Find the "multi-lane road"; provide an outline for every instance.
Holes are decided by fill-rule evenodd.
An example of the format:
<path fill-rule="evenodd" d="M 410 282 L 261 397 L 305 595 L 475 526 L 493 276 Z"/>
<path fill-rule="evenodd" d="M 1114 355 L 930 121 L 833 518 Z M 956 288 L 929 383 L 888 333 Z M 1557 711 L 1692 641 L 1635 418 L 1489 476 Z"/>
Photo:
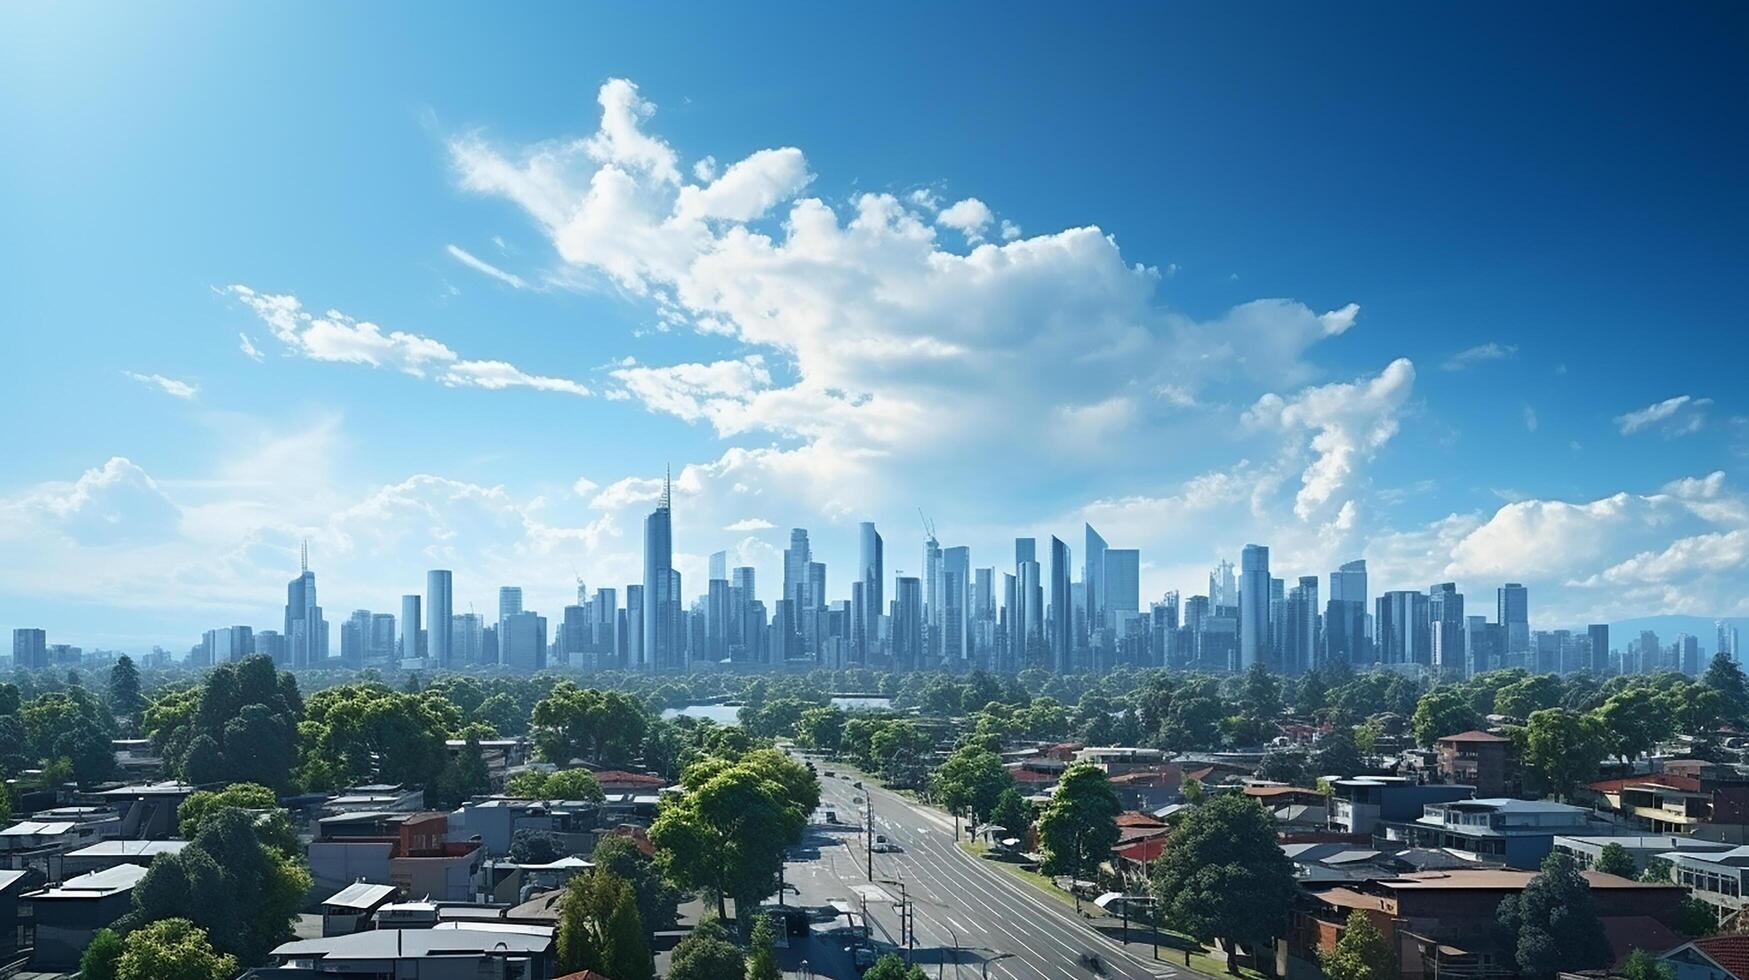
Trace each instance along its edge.
<path fill-rule="evenodd" d="M 784 958 L 799 971 L 799 957 L 808 957 L 808 971 L 817 977 L 852 978 L 856 975 L 845 947 L 866 906 L 868 930 L 877 949 L 904 951 L 898 902 L 908 898 L 913 917 L 911 958 L 933 976 L 967 978 L 999 977 L 1008 980 L 1085 980 L 1096 975 L 1083 957 L 1098 956 L 1098 976 L 1139 980 L 1176 975 L 1177 967 L 1152 961 L 1149 948 L 1138 944 L 1128 949 L 1105 937 L 1063 905 L 956 845 L 953 823 L 944 815 L 880 788 L 868 779 L 860 790 L 848 779 L 826 777 L 821 765 L 822 811 L 834 810 L 838 824 L 815 819 L 804 845 L 794 850 L 786 869 L 789 904 L 813 908 L 851 907 L 858 915 L 815 924 L 815 935 Z M 872 812 L 873 834 L 882 835 L 898 850 L 873 855 L 873 882 L 867 873 L 865 814 Z"/>

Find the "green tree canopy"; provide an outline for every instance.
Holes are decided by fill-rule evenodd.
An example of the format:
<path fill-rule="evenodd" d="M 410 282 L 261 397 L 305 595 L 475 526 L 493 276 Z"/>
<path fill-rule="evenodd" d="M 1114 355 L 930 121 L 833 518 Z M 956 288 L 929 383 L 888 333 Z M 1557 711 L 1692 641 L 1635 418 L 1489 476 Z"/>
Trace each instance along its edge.
<path fill-rule="evenodd" d="M 863 976 L 863 980 L 928 980 L 928 975 L 919 965 L 908 965 L 897 954 L 889 953 L 879 958 L 876 962 Z"/>
<path fill-rule="evenodd" d="M 677 922 L 677 911 L 681 896 L 678 890 L 662 876 L 654 861 L 643 853 L 628 836 L 612 834 L 600 838 L 590 857 L 596 868 L 630 884 L 637 900 L 640 918 L 646 930 L 652 932 L 672 930 Z"/>
<path fill-rule="evenodd" d="M 702 922 L 676 944 L 671 957 L 667 980 L 731 980 L 745 975 L 745 960 L 740 949 L 731 942 L 719 919 L 709 919 Z"/>
<path fill-rule="evenodd" d="M 956 751 L 937 769 L 932 779 L 932 791 L 936 800 L 952 812 L 958 813 L 970 810 L 975 823 L 987 820 L 1003 792 L 1013 788 L 1014 780 L 995 753 L 978 747 L 967 747 Z"/>
<path fill-rule="evenodd" d="M 216 951 L 203 930 L 187 919 L 171 918 L 151 923 L 129 934 L 124 941 L 122 953 L 115 963 L 115 980 L 231 980 L 239 971 L 237 957 Z"/>
<path fill-rule="evenodd" d="M 190 794 L 178 808 L 179 833 L 184 839 L 193 840 L 215 815 L 225 809 L 236 809 L 251 813 L 255 818 L 256 833 L 262 842 L 287 858 L 299 858 L 304 852 L 289 818 L 280 806 L 277 794 L 265 786 L 247 782 L 231 784 L 219 790 L 200 790 Z"/>
<path fill-rule="evenodd" d="M 1591 716 L 1563 708 L 1548 708 L 1531 713 L 1523 733 L 1524 745 L 1523 760 L 1526 767 L 1555 795 L 1565 798 L 1576 784 L 1595 778 L 1598 766 L 1607 753 L 1604 733 L 1599 723 Z"/>
<path fill-rule="evenodd" d="M 1671 734 L 1674 720 L 1668 703 L 1649 687 L 1631 688 L 1609 697 L 1595 714 L 1612 750 L 1632 760 L 1650 751 L 1662 740 Z"/>
<path fill-rule="evenodd" d="M 637 698 L 622 692 L 581 688 L 568 681 L 560 681 L 548 696 L 534 705 L 531 730 L 536 748 L 543 759 L 562 765 L 578 758 L 605 765 L 619 765 L 628 762 L 642 745 L 649 718 L 644 706 Z"/>
<path fill-rule="evenodd" d="M 1236 972 L 1235 948 L 1238 944 L 1259 953 L 1285 931 L 1297 889 L 1291 863 L 1278 845 L 1274 818 L 1256 802 L 1238 795 L 1221 795 L 1208 800 L 1187 814 L 1171 832 L 1161 858 L 1154 863 L 1149 887 L 1160 901 L 1165 924 L 1207 944 L 1218 938 L 1227 947 L 1229 972 Z"/>
<path fill-rule="evenodd" d="M 1594 871 L 1632 879 L 1636 871 L 1634 859 L 1629 851 L 1618 843 L 1612 842 L 1604 845 L 1593 867 Z"/>
<path fill-rule="evenodd" d="M 1090 877 L 1101 861 L 1107 860 L 1119 837 L 1115 819 L 1121 809 L 1105 772 L 1090 763 L 1077 763 L 1068 767 L 1060 779 L 1056 793 L 1040 814 L 1038 826 L 1044 856 L 1043 871 L 1052 874 L 1068 874 L 1078 879 Z"/>
<path fill-rule="evenodd" d="M 124 950 L 124 944 L 121 936 L 110 928 L 104 927 L 96 932 L 81 955 L 79 967 L 80 980 L 116 980 L 119 960 Z"/>
<path fill-rule="evenodd" d="M 668 878 L 682 888 L 707 889 L 717 897 L 720 915 L 725 897 L 734 897 L 738 908 L 753 907 L 761 899 L 775 891 L 786 847 L 799 841 L 807 813 L 797 805 L 784 785 L 774 780 L 757 765 L 696 765 L 683 774 L 684 795 L 665 801 L 649 834 L 658 851 L 658 860 Z"/>
<path fill-rule="evenodd" d="M 989 822 L 1005 828 L 1011 835 L 1024 839 L 1033 819 L 1033 808 L 1019 792 L 1017 788 L 1010 786 L 1000 794 L 989 816 Z"/>
<path fill-rule="evenodd" d="M 836 755 L 839 749 L 846 719 L 845 711 L 835 706 L 830 705 L 809 708 L 802 713 L 795 726 L 796 741 L 804 747 Z"/>
<path fill-rule="evenodd" d="M 1353 729 L 1345 725 L 1337 725 L 1318 739 L 1312 758 L 1311 766 L 1314 776 L 1331 775 L 1346 778 L 1356 775 L 1363 769 L 1365 764 L 1355 739 Z"/>
<path fill-rule="evenodd" d="M 1411 728 L 1418 745 L 1431 746 L 1440 738 L 1476 729 L 1481 723 L 1481 717 L 1475 710 L 1469 697 L 1457 687 L 1442 687 L 1429 692 L 1419 699 L 1411 723 Z"/>
<path fill-rule="evenodd" d="M 1327 980 L 1392 980 L 1399 976 L 1396 957 L 1388 942 L 1363 910 L 1355 909 L 1349 915 L 1342 934 L 1332 949 L 1320 952 L 1319 962 Z"/>
<path fill-rule="evenodd" d="M 132 658 L 122 653 L 110 670 L 107 699 L 111 713 L 128 719 L 136 724 L 145 705 L 141 692 L 140 674 Z"/>
<path fill-rule="evenodd" d="M 1496 919 L 1507 938 L 1518 967 L 1528 976 L 1549 976 L 1559 970 L 1580 970 L 1608 966 L 1612 956 L 1589 886 L 1571 855 L 1554 851 L 1544 860 L 1539 873 L 1518 895 L 1509 895 L 1500 902 Z"/>
<path fill-rule="evenodd" d="M 1726 718 L 1739 721 L 1749 718 L 1749 682 L 1740 666 L 1725 652 L 1721 651 L 1714 654 L 1702 678 L 1702 683 L 1719 693 L 1724 701 Z"/>
<path fill-rule="evenodd" d="M 745 980 L 782 980 L 782 971 L 777 961 L 775 949 L 776 934 L 769 915 L 761 914 L 755 920 L 749 945 L 749 955 L 746 962 Z"/>

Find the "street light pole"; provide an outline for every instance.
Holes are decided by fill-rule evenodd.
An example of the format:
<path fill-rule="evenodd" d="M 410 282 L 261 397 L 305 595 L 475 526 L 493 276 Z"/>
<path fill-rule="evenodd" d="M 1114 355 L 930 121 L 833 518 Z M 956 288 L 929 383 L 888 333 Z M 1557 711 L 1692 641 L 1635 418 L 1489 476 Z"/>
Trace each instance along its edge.
<path fill-rule="evenodd" d="M 872 843 L 874 834 L 872 816 L 872 796 L 865 789 L 864 793 L 865 811 L 865 841 L 866 873 L 869 881 L 873 883 L 872 862 Z"/>

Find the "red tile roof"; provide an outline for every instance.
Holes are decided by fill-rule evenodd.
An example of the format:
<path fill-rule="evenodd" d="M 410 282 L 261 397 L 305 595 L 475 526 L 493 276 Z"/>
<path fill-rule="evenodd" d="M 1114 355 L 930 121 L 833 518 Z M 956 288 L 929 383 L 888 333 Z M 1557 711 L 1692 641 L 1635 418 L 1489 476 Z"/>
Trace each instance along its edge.
<path fill-rule="evenodd" d="M 1167 826 L 1164 822 L 1154 816 L 1136 811 L 1126 811 L 1117 815 L 1115 823 L 1120 827 L 1162 827 Z"/>
<path fill-rule="evenodd" d="M 1250 797 L 1263 798 L 1294 794 L 1300 794 L 1316 796 L 1323 796 L 1317 789 L 1289 786 L 1259 786 L 1253 785 L 1244 787 L 1243 794 Z"/>
<path fill-rule="evenodd" d="M 1059 781 L 1061 774 L 1042 772 L 1023 768 L 1009 771 L 1016 782 L 1025 783 L 1054 783 Z"/>
<path fill-rule="evenodd" d="M 1150 862 L 1160 857 L 1166 846 L 1169 837 L 1162 835 L 1141 840 L 1131 844 L 1122 844 L 1112 849 L 1119 857 L 1142 863 Z"/>
<path fill-rule="evenodd" d="M 604 770 L 593 773 L 598 782 L 604 785 L 626 785 L 660 787 L 667 785 L 668 781 L 658 776 L 619 770 Z"/>
<path fill-rule="evenodd" d="M 1693 941 L 1692 945 L 1740 980 L 1749 980 L 1749 935 L 1733 934 L 1700 938 Z"/>

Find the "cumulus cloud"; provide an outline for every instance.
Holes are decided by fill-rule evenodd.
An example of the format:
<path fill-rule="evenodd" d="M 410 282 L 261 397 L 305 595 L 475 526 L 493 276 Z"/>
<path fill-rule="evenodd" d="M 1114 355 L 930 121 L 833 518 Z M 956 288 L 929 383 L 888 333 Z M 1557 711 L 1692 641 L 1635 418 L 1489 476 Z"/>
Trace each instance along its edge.
<path fill-rule="evenodd" d="M 158 374 L 145 374 L 127 371 L 124 373 L 128 378 L 176 398 L 184 400 L 193 400 L 198 392 L 198 385 L 171 378 Z"/>
<path fill-rule="evenodd" d="M 240 351 L 247 357 L 259 363 L 264 360 L 264 356 L 260 350 L 256 348 L 253 342 L 247 333 L 239 332 Z"/>
<path fill-rule="evenodd" d="M 1683 394 L 1616 417 L 1615 421 L 1623 436 L 1654 429 L 1669 438 L 1692 434 L 1704 427 L 1707 420 L 1707 409 L 1712 403 L 1711 399 Z"/>
<path fill-rule="evenodd" d="M 1310 458 L 1302 474 L 1300 488 L 1295 498 L 1294 513 L 1302 520 L 1310 520 L 1348 501 L 1360 467 L 1390 440 L 1399 430 L 1399 415 L 1412 391 L 1415 374 L 1411 361 L 1399 357 L 1374 377 L 1307 388 L 1288 400 L 1272 393 L 1264 395 L 1244 416 L 1250 426 L 1305 434 Z"/>
<path fill-rule="evenodd" d="M 530 286 L 522 277 L 506 271 L 477 257 L 456 245 L 450 244 L 445 247 L 449 255 L 463 265 L 517 289 L 525 289 Z"/>
<path fill-rule="evenodd" d="M 591 394 L 586 385 L 568 379 L 530 374 L 505 361 L 465 359 L 441 342 L 427 336 L 401 331 L 385 331 L 375 323 L 363 321 L 332 309 L 320 315 L 307 311 L 295 295 L 262 293 L 244 285 L 231 285 L 223 291 L 247 306 L 291 353 L 313 360 L 357 364 L 389 369 L 420 378 L 430 378 L 450 387 L 471 387 L 492 390 L 521 387 L 584 396 Z"/>
<path fill-rule="evenodd" d="M 774 529 L 775 525 L 761 518 L 745 518 L 724 526 L 722 530 L 732 532 L 743 532 Z"/>
<path fill-rule="evenodd" d="M 1460 371 L 1487 362 L 1512 359 L 1516 356 L 1518 348 L 1514 345 L 1504 345 L 1497 342 L 1489 342 L 1459 351 L 1446 359 L 1441 366 L 1444 371 Z"/>
<path fill-rule="evenodd" d="M 965 198 L 940 211 L 935 217 L 936 223 L 959 231 L 969 242 L 976 243 L 983 241 L 985 231 L 995 219 L 989 207 L 977 198 Z"/>

